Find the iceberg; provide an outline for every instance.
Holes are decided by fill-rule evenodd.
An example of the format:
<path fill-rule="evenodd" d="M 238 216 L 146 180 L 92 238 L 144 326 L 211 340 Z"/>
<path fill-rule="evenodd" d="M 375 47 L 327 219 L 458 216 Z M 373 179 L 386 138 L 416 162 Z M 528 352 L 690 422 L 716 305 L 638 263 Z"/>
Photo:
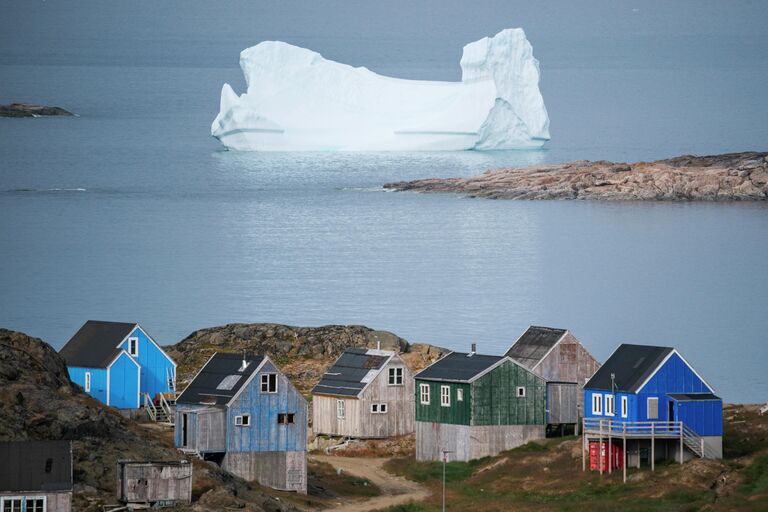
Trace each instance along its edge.
<path fill-rule="evenodd" d="M 354 67 L 323 58 L 319 53 L 279 41 L 266 41 L 241 51 L 240 61 L 248 91 L 239 97 L 228 83 L 222 86 L 219 113 L 212 124 L 211 132 L 227 149 L 243 151 L 411 151 L 524 149 L 541 147 L 549 138 L 549 119 L 539 87 L 539 66 L 523 29 L 507 29 L 464 46 L 461 60 L 462 80 L 458 82 L 411 80 L 382 76 L 363 67 Z"/>

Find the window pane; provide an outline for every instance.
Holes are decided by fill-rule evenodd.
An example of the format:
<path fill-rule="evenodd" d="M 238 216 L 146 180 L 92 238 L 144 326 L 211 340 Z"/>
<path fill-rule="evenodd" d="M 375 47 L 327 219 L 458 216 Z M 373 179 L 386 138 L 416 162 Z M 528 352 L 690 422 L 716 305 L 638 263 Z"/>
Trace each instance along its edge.
<path fill-rule="evenodd" d="M 293 413 L 289 413 L 287 416 L 287 421 L 289 424 L 293 424 L 295 421 L 295 414 Z"/>

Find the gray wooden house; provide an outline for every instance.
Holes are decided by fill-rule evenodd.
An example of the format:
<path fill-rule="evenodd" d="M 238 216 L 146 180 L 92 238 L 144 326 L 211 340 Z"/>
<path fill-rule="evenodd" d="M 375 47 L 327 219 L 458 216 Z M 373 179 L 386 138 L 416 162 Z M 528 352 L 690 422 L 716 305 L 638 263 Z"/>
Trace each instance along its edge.
<path fill-rule="evenodd" d="M 562 403 L 558 409 L 562 412 L 556 414 L 551 411 L 548 423 L 552 425 L 577 424 L 578 418 L 583 400 L 583 386 L 595 373 L 600 368 L 600 364 L 573 335 L 569 330 L 537 326 L 530 326 L 505 354 L 548 382 L 548 397 L 550 401 L 556 401 Z"/>
<path fill-rule="evenodd" d="M 383 438 L 408 434 L 414 432 L 414 385 L 412 373 L 397 353 L 378 349 L 348 348 L 324 374 L 321 380 L 313 389 L 313 429 L 315 434 L 359 438 Z"/>
<path fill-rule="evenodd" d="M 465 461 L 495 455 L 502 451 L 545 437 L 547 389 L 546 381 L 509 357 L 476 354 L 474 350 L 468 353 L 450 353 L 415 375 L 416 423 L 416 459 L 421 460 L 441 460 L 444 451 L 449 451 L 448 459 Z"/>
<path fill-rule="evenodd" d="M 20 442 L 0 442 L 0 512 L 71 512 L 73 486 L 72 455 L 70 441 L 24 441 Z"/>
<path fill-rule="evenodd" d="M 140 504 L 156 508 L 184 503 L 191 503 L 192 483 L 192 464 L 186 460 L 176 461 L 141 461 L 119 460 L 117 467 L 117 496 L 120 501 L 127 504 Z"/>
<path fill-rule="evenodd" d="M 177 399 L 175 443 L 177 447 L 185 451 L 219 463 L 223 469 L 243 478 L 277 489 L 307 493 L 307 432 L 308 410 L 307 401 L 267 356 L 217 353 L 212 356 Z"/>

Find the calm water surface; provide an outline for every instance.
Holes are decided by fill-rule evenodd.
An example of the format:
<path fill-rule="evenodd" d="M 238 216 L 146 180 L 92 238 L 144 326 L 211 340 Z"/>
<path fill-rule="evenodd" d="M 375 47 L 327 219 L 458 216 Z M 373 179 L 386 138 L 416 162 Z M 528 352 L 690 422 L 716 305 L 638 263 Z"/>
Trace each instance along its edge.
<path fill-rule="evenodd" d="M 0 325 L 37 335 L 59 348 L 86 318 L 140 321 L 161 343 L 174 343 L 195 329 L 235 321 L 268 321 L 304 325 L 358 323 L 392 331 L 408 339 L 464 349 L 474 340 L 485 353 L 502 353 L 530 323 L 568 327 L 601 359 L 620 342 L 676 345 L 727 401 L 767 400 L 768 210 L 764 205 L 493 201 L 381 191 L 383 182 L 431 176 L 469 175 L 492 167 L 562 161 L 577 158 L 631 160 L 765 148 L 768 137 L 768 36 L 763 28 L 767 10 L 761 3 L 646 3 L 548 4 L 538 9 L 521 3 L 478 3 L 472 13 L 464 3 L 436 2 L 374 4 L 373 2 L 269 5 L 228 1 L 224 10 L 201 2 L 135 3 L 123 6 L 84 2 L 2 2 L 0 17 L 16 20 L 0 31 L 0 103 L 21 100 L 60 105 L 81 115 L 70 119 L 0 120 Z M 551 117 L 553 138 L 545 151 L 440 153 L 244 154 L 225 152 L 208 136 L 223 81 L 245 90 L 237 59 L 239 50 L 265 39 L 280 39 L 317 49 L 325 56 L 400 77 L 457 80 L 461 45 L 509 26 L 524 26 L 542 66 L 542 91 Z"/>

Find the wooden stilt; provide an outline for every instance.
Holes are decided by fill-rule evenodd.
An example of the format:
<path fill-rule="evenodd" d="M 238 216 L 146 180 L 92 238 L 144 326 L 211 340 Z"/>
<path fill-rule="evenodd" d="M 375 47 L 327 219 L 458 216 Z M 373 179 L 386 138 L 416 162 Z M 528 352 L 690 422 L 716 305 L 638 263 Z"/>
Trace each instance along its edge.
<path fill-rule="evenodd" d="M 612 474 L 613 459 L 612 454 L 612 420 L 608 419 L 608 440 L 607 444 L 608 466 L 608 475 Z"/>
<path fill-rule="evenodd" d="M 626 422 L 623 427 L 623 464 L 623 482 L 626 483 L 627 479 L 627 451 L 626 428 Z"/>
<path fill-rule="evenodd" d="M 683 431 L 683 427 L 681 422 L 680 424 L 680 464 L 683 464 L 684 454 L 684 446 Z"/>
<path fill-rule="evenodd" d="M 603 421 L 602 418 L 599 422 L 599 431 L 598 448 L 599 470 L 601 477 L 603 473 L 603 458 L 602 449 L 603 447 L 602 442 L 603 438 L 602 437 Z"/>
<path fill-rule="evenodd" d="M 586 452 L 588 448 L 588 442 L 586 434 L 582 430 L 582 466 L 583 472 L 586 471 Z"/>
<path fill-rule="evenodd" d="M 655 472 L 655 423 L 651 423 L 651 461 L 650 459 L 651 466 L 651 470 Z"/>

